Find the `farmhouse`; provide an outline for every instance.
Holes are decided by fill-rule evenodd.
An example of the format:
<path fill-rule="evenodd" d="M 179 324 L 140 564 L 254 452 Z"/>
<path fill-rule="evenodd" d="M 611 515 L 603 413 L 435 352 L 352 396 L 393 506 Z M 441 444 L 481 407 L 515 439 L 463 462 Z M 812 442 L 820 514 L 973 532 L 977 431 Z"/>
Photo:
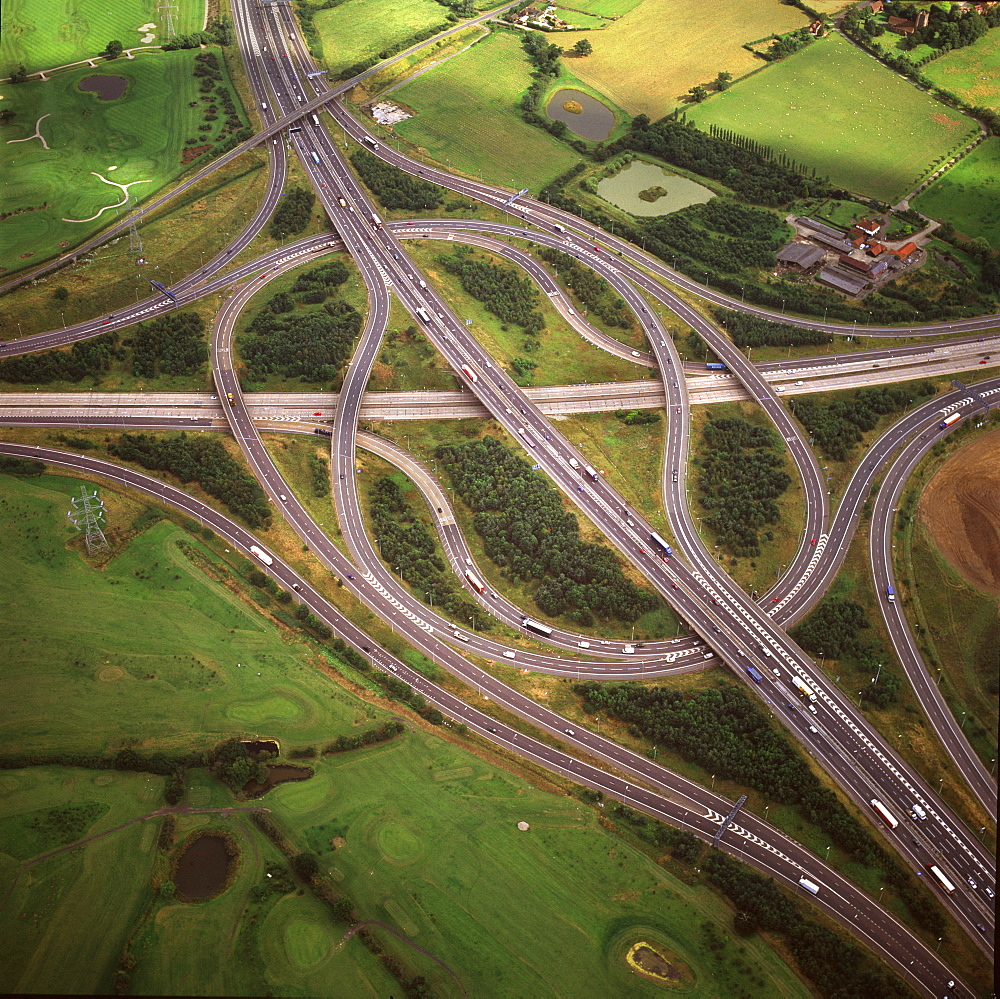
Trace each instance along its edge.
<path fill-rule="evenodd" d="M 878 221 L 869 219 L 862 219 L 855 223 L 855 228 L 870 236 L 874 236 L 879 232 L 880 224 Z"/>
<path fill-rule="evenodd" d="M 817 280 L 837 290 L 845 292 L 853 297 L 860 295 L 867 287 L 869 282 L 867 278 L 835 266 L 829 266 L 822 269 L 819 274 Z"/>
<path fill-rule="evenodd" d="M 873 14 L 882 12 L 884 7 L 884 0 L 871 0 L 870 6 L 870 10 Z"/>
<path fill-rule="evenodd" d="M 896 33 L 905 36 L 912 34 L 918 29 L 925 27 L 928 23 L 929 19 L 929 11 L 925 10 L 917 11 L 916 18 L 912 20 L 896 16 L 890 15 L 888 19 L 888 29 Z"/>
<path fill-rule="evenodd" d="M 919 248 L 917 246 L 914 242 L 910 241 L 899 248 L 892 251 L 900 260 L 903 260 L 911 257 L 917 253 Z"/>
<path fill-rule="evenodd" d="M 820 247 L 804 242 L 792 242 L 779 251 L 777 255 L 778 262 L 787 266 L 803 271 L 807 271 L 822 259 L 825 255 L 826 251 Z"/>
<path fill-rule="evenodd" d="M 886 249 L 883 243 L 873 242 L 868 246 L 868 253 L 874 257 L 880 256 Z"/>

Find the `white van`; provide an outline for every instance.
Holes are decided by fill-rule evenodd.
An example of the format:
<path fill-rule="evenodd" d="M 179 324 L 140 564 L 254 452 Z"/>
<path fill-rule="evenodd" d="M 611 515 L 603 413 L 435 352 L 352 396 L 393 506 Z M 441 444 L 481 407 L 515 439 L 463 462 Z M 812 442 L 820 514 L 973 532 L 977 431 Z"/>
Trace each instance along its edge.
<path fill-rule="evenodd" d="M 590 647 L 590 643 L 587 641 L 581 641 L 577 643 L 579 648 L 583 648 L 585 649 Z"/>
<path fill-rule="evenodd" d="M 634 654 L 635 650 L 634 646 L 628 645 L 624 645 L 622 651 L 626 654 Z"/>
<path fill-rule="evenodd" d="M 507 650 L 502 653 L 505 658 L 511 659 L 515 659 L 515 652 L 511 650 Z"/>

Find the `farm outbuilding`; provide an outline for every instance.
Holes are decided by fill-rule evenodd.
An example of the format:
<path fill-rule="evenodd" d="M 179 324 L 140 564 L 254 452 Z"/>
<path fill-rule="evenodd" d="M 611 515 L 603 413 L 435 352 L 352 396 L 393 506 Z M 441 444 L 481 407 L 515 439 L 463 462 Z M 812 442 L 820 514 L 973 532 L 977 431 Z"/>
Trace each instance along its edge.
<path fill-rule="evenodd" d="M 809 269 L 825 256 L 826 251 L 822 248 L 813 244 L 801 242 L 792 242 L 778 252 L 777 259 L 780 263 L 797 267 L 804 271 Z"/>
<path fill-rule="evenodd" d="M 868 282 L 867 278 L 835 266 L 829 266 L 822 269 L 817 277 L 819 281 L 835 289 L 846 293 L 852 296 L 856 296 L 866 289 Z"/>

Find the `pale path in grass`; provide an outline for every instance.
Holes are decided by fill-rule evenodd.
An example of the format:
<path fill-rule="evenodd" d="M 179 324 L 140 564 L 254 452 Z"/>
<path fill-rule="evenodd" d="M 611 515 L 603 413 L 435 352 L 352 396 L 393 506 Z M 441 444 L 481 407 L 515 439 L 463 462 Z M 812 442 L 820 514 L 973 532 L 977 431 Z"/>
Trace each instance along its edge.
<path fill-rule="evenodd" d="M 30 141 L 36 138 L 40 140 L 44 149 L 48 150 L 50 149 L 40 131 L 40 125 L 41 121 L 50 116 L 51 113 L 47 113 L 39 118 L 36 122 L 35 134 L 24 138 L 8 140 L 7 144 L 19 143 L 20 142 Z"/>
<path fill-rule="evenodd" d="M 118 187 L 123 193 L 123 200 L 116 204 L 107 206 L 98 211 L 95 215 L 85 219 L 79 220 L 64 218 L 61 221 L 75 223 L 84 223 L 92 221 L 101 216 L 105 211 L 120 208 L 128 202 L 129 198 L 128 188 L 137 184 L 148 183 L 153 182 L 150 180 L 141 180 L 123 184 L 111 181 L 96 172 L 91 171 L 92 175 L 96 176 L 103 182 L 109 185 Z"/>

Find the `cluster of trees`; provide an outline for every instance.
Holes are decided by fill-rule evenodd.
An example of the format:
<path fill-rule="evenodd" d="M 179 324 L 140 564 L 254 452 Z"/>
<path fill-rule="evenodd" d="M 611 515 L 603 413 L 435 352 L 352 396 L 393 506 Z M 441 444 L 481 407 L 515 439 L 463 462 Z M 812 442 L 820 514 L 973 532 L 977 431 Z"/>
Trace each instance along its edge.
<path fill-rule="evenodd" d="M 323 497 L 330 493 L 329 463 L 327 459 L 318 455 L 310 454 L 308 464 L 313 492 L 316 497 Z"/>
<path fill-rule="evenodd" d="M 730 129 L 710 123 L 709 128 L 709 135 L 722 138 L 740 148 L 752 151 L 766 160 L 775 162 L 792 171 L 805 175 L 807 169 L 796 162 L 780 149 L 776 154 L 771 146 L 761 143 L 756 140 L 740 134 Z M 815 168 L 813 168 L 811 176 L 815 177 Z"/>
<path fill-rule="evenodd" d="M 931 397 L 935 394 L 934 386 L 929 381 L 914 385 L 870 387 L 854 391 L 848 398 L 828 400 L 817 397 L 797 397 L 789 401 L 793 412 L 828 458 L 839 461 L 846 460 L 862 438 L 864 432 L 874 430 L 881 415 L 903 412 L 911 402 Z"/>
<path fill-rule="evenodd" d="M 193 75 L 200 80 L 199 88 L 202 95 L 203 111 L 203 123 L 196 129 L 200 133 L 211 133 L 221 114 L 225 117 L 219 138 L 230 137 L 221 147 L 213 148 L 213 155 L 217 155 L 250 135 L 250 131 L 244 127 L 244 121 L 225 82 L 218 58 L 214 52 L 201 52 L 195 58 Z M 187 138 L 186 146 L 203 145 L 208 138 L 206 134 L 199 137 Z"/>
<path fill-rule="evenodd" d="M 747 269 L 772 270 L 776 263 L 776 253 L 786 237 L 784 227 L 773 213 L 765 210 L 743 206 L 729 199 L 718 197 L 704 204 L 694 205 L 668 215 L 645 220 L 643 224 L 647 247 L 663 260 L 669 261 L 693 276 L 705 280 L 708 270 L 714 275 L 720 272 L 739 273 Z"/>
<path fill-rule="evenodd" d="M 219 779 L 235 792 L 239 791 L 252 781 L 261 784 L 266 783 L 268 776 L 268 763 L 277 755 L 264 751 L 253 757 L 246 744 L 234 736 L 213 748 L 210 762 L 211 768 Z"/>
<path fill-rule="evenodd" d="M 826 789 L 789 741 L 769 725 L 766 716 L 742 689 L 728 684 L 690 694 L 666 688 L 648 688 L 632 683 L 601 683 L 589 681 L 574 685 L 574 691 L 583 696 L 583 707 L 590 714 L 611 715 L 630 724 L 631 734 L 659 746 L 668 747 L 712 773 L 766 793 L 775 801 L 796 806 L 803 817 L 824 831 L 839 847 L 862 864 L 878 867 L 903 898 L 915 919 L 927 930 L 939 934 L 945 922 L 927 895 L 919 891 L 892 857 L 874 841 L 861 824 L 850 815 L 832 790 Z"/>
<path fill-rule="evenodd" d="M 832 336 L 818 329 L 810 329 L 772 321 L 747 313 L 737 312 L 721 308 L 714 308 L 713 312 L 716 319 L 736 345 L 743 347 L 817 345 L 831 342 Z"/>
<path fill-rule="evenodd" d="M 297 304 L 321 304 L 347 277 L 347 270 L 339 261 L 312 270 L 300 276 L 289 293 L 276 293 L 255 317 L 237 341 L 241 356 L 246 365 L 246 378 L 252 382 L 264 381 L 271 373 L 290 378 L 297 377 L 308 382 L 326 382 L 335 377 L 348 357 L 363 325 L 362 316 L 348 303 L 338 299 L 326 303 L 322 309 L 305 312 L 296 310 Z"/>
<path fill-rule="evenodd" d="M 635 324 L 634 314 L 627 308 L 626 303 L 610 285 L 592 269 L 584 266 L 570 255 L 557 250 L 543 247 L 537 252 L 541 259 L 552 265 L 565 285 L 571 289 L 578 300 L 589 312 L 593 312 L 607 325 L 613 328 L 632 329 Z"/>
<path fill-rule="evenodd" d="M 896 16 L 914 20 L 918 10 L 927 9 L 929 14 L 927 25 L 914 31 L 902 40 L 900 47 L 905 50 L 911 50 L 923 45 L 946 52 L 972 44 L 993 28 L 1000 26 L 1000 9 L 993 7 L 980 14 L 973 9 L 954 5 L 932 4 L 929 8 L 917 7 L 913 3 L 891 2 L 886 5 L 886 13 Z M 874 34 L 881 34 L 880 27 L 876 21 Z"/>
<path fill-rule="evenodd" d="M 359 149 L 351 154 L 350 159 L 363 182 L 376 197 L 383 208 L 419 211 L 438 207 L 443 201 L 442 188 L 409 175 L 364 149 Z"/>
<path fill-rule="evenodd" d="M 660 422 L 661 416 L 659 410 L 641 410 L 637 409 L 626 412 L 626 411 L 619 409 L 614 414 L 616 418 L 628 426 L 633 426 L 650 425 Z"/>
<path fill-rule="evenodd" d="M 186 433 L 161 437 L 150 435 L 125 433 L 107 445 L 108 453 L 123 460 L 134 462 L 148 470 L 165 471 L 174 475 L 184 484 L 196 481 L 206 493 L 222 501 L 234 515 L 240 517 L 252 528 L 266 527 L 271 519 L 270 505 L 258 481 L 228 454 L 221 441 L 206 435 L 190 436 Z"/>
<path fill-rule="evenodd" d="M 808 652 L 855 666 L 859 673 L 874 674 L 871 681 L 865 681 L 865 700 L 879 708 L 884 708 L 895 702 L 902 684 L 901 678 L 882 664 L 888 655 L 880 642 L 867 640 L 862 633 L 871 629 L 871 623 L 863 606 L 851 600 L 827 597 L 790 633 Z"/>
<path fill-rule="evenodd" d="M 701 468 L 698 484 L 700 506 L 711 513 L 704 521 L 716 534 L 718 541 L 738 557 L 755 557 L 761 552 L 759 531 L 767 525 L 777 523 L 780 517 L 777 501 L 791 483 L 791 478 L 783 469 L 781 438 L 772 429 L 755 426 L 740 418 L 710 420 L 703 431 L 704 453 L 699 460 Z"/>
<path fill-rule="evenodd" d="M 107 810 L 107 806 L 93 801 L 74 804 L 68 804 L 45 811 L 28 820 L 27 825 L 45 838 L 47 845 L 63 845 L 72 843 L 82 838 L 85 833 Z"/>
<path fill-rule="evenodd" d="M 464 622 L 471 618 L 480 629 L 489 629 L 491 618 L 481 613 L 480 607 L 464 598 L 464 590 L 459 587 L 436 551 L 436 541 L 404 499 L 396 482 L 388 477 L 381 477 L 373 483 L 369 493 L 373 528 L 378 539 L 380 555 L 390 566 L 398 567 L 401 576 L 412 588 L 418 598 L 435 606 L 456 620 Z"/>
<path fill-rule="evenodd" d="M 69 350 L 60 349 L 22 355 L 0 360 L 0 382 L 47 384 L 56 381 L 78 382 L 90 376 L 96 385 L 100 383 L 102 374 L 110 368 L 113 361 L 126 357 L 119 345 L 119 334 L 115 331 L 110 331 L 89 339 L 76 341 Z"/>
<path fill-rule="evenodd" d="M 490 435 L 476 442 L 439 447 L 435 455 L 444 463 L 456 491 L 475 513 L 474 526 L 482 538 L 485 554 L 507 575 L 515 576 L 524 582 L 542 580 L 534 595 L 535 604 L 546 614 L 554 617 L 564 614 L 585 627 L 594 623 L 595 618 L 631 621 L 659 606 L 659 599 L 627 580 L 615 555 L 606 546 L 581 542 L 577 517 L 563 509 L 561 496 L 547 480 L 533 472 L 530 465 Z"/>
<path fill-rule="evenodd" d="M 766 61 L 777 61 L 793 54 L 810 44 L 815 39 L 805 27 L 796 31 L 776 36 L 770 46 L 762 53 L 757 53 Z"/>
<path fill-rule="evenodd" d="M 332 742 L 326 745 L 323 750 L 324 755 L 350 751 L 374 744 L 389 741 L 404 732 L 406 728 L 400 720 L 390 720 L 375 728 L 371 728 L 351 736 L 340 735 Z"/>
<path fill-rule="evenodd" d="M 406 682 L 395 676 L 372 666 L 366 658 L 339 639 L 335 639 L 331 644 L 337 655 L 344 663 L 378 683 L 389 697 L 407 704 L 431 724 L 440 725 L 445 720 L 440 711 L 428 704 L 422 694 L 413 690 Z"/>
<path fill-rule="evenodd" d="M 527 31 L 520 34 L 523 47 L 533 67 L 532 82 L 521 101 L 522 120 L 549 132 L 557 138 L 562 139 L 579 152 L 589 153 L 589 145 L 583 141 L 572 137 L 565 122 L 551 119 L 541 111 L 540 106 L 543 97 L 552 79 L 561 73 L 559 58 L 563 53 L 559 46 L 548 42 L 543 32 Z M 574 50 L 581 55 L 590 53 Z"/>
<path fill-rule="evenodd" d="M 282 239 L 290 235 L 301 233 L 309 223 L 313 206 L 315 202 L 315 195 L 312 190 L 293 185 L 285 194 L 273 216 L 269 228 L 269 234 L 274 239 Z"/>
<path fill-rule="evenodd" d="M 484 303 L 485 307 L 502 321 L 520 327 L 529 336 L 538 336 L 545 328 L 543 316 L 537 309 L 540 296 L 530 279 L 522 276 L 519 268 L 485 261 L 467 247 L 457 247 L 454 254 L 438 256 L 437 260 L 447 272 L 458 277 L 464 290 L 475 298 Z"/>
<path fill-rule="evenodd" d="M 133 373 L 141 377 L 152 378 L 158 375 L 193 375 L 208 360 L 209 352 L 204 338 L 205 326 L 201 316 L 193 312 L 171 312 L 151 321 L 138 324 L 134 329 L 130 338 L 123 341 L 123 345 L 131 347 Z"/>
<path fill-rule="evenodd" d="M 44 463 L 34 460 L 0 455 L 0 474 L 4 474 L 27 477 L 36 477 L 45 473 L 47 467 Z"/>
<path fill-rule="evenodd" d="M 229 45 L 232 40 L 232 25 L 227 17 L 214 19 L 208 30 L 176 36 L 164 42 L 161 47 L 165 51 L 198 48 L 202 45 L 217 43 L 221 45 Z"/>
<path fill-rule="evenodd" d="M 750 149 L 719 136 L 710 135 L 673 114 L 654 123 L 643 113 L 633 119 L 626 135 L 595 152 L 595 158 L 606 159 L 626 149 L 647 152 L 677 166 L 724 183 L 744 200 L 761 205 L 780 206 L 801 198 L 825 193 L 826 186 Z"/>
<path fill-rule="evenodd" d="M 882 999 L 905 999 L 911 992 L 900 981 L 874 962 L 862 948 L 831 930 L 802 916 L 799 904 L 790 899 L 773 880 L 759 874 L 721 853 L 713 851 L 701 865 L 701 872 L 730 898 L 738 914 L 734 919 L 734 929 L 743 936 L 759 930 L 782 934 L 801 971 L 824 997 L 865 997 L 878 996 Z"/>

